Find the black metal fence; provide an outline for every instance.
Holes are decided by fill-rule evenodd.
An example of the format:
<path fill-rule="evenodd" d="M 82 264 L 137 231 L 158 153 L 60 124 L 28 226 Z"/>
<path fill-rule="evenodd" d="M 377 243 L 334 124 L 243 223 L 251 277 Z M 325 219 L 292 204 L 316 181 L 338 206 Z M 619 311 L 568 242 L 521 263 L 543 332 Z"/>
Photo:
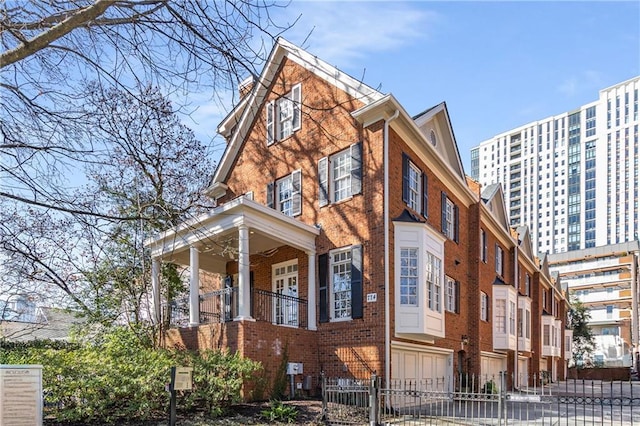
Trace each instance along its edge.
<path fill-rule="evenodd" d="M 517 381 L 502 374 L 495 376 L 480 376 L 462 375 L 432 379 L 412 380 L 393 380 L 383 386 L 381 380 L 374 375 L 367 382 L 348 379 L 323 378 L 322 388 L 323 398 L 323 413 L 326 423 L 334 425 L 442 425 L 446 424 L 485 425 L 640 425 L 640 382 L 625 381 L 611 382 L 602 381 L 572 380 L 541 385 L 544 381 L 536 377 L 522 377 Z M 507 383 L 524 384 L 517 388 L 507 388 Z"/>
<path fill-rule="evenodd" d="M 304 328 L 308 328 L 308 305 L 306 300 L 291 296 L 257 289 L 252 292 L 251 304 L 251 315 L 257 321 L 265 321 L 273 324 Z M 231 287 L 199 295 L 199 308 L 200 324 L 217 323 L 223 323 L 231 321 L 238 315 L 238 287 Z M 162 323 L 173 328 L 189 326 L 190 321 L 189 312 L 189 297 L 183 297 L 162 305 Z"/>

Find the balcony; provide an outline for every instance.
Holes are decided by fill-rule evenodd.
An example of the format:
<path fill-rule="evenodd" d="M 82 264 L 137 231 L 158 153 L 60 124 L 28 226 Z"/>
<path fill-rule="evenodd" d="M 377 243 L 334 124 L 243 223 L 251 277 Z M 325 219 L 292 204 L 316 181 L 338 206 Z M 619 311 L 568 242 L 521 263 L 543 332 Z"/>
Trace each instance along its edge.
<path fill-rule="evenodd" d="M 308 304 L 306 300 L 283 294 L 257 289 L 252 292 L 251 303 L 251 315 L 256 321 L 299 328 L 308 329 L 307 308 Z M 238 316 L 238 288 L 234 287 L 199 295 L 199 302 L 200 324 L 224 323 L 232 321 Z M 189 301 L 186 297 L 163 304 L 162 311 L 162 323 L 170 328 L 180 328 L 189 326 Z"/>
<path fill-rule="evenodd" d="M 616 274 L 593 276 L 589 277 L 577 278 L 572 278 L 568 277 L 563 279 L 563 282 L 571 289 L 575 287 L 580 287 L 600 285 L 613 283 L 621 281 L 625 281 L 630 279 L 630 273 L 620 273 Z"/>

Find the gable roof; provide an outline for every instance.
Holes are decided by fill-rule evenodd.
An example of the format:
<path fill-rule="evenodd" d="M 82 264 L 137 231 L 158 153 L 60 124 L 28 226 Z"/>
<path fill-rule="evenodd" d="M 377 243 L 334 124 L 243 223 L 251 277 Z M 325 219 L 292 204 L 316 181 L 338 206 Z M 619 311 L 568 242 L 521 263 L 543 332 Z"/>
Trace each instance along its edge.
<path fill-rule="evenodd" d="M 246 95 L 225 119 L 219 125 L 218 132 L 227 138 L 228 143 L 224 153 L 213 176 L 209 189 L 213 188 L 217 183 L 221 183 L 226 179 L 246 137 L 251 130 L 251 126 L 269 92 L 267 92 L 285 58 L 296 63 L 315 75 L 367 104 L 382 98 L 383 94 L 340 70 L 279 36 L 262 71 L 250 93 Z"/>
<path fill-rule="evenodd" d="M 526 226 L 519 226 L 515 229 L 518 236 L 520 250 L 526 254 L 528 258 L 533 260 L 534 256 L 532 247 L 532 243 L 529 228 Z"/>
<path fill-rule="evenodd" d="M 466 177 L 456 141 L 446 103 L 444 101 L 414 116 L 413 120 L 423 133 L 426 139 L 429 140 L 430 136 L 427 131 L 431 130 L 426 126 L 431 120 L 439 115 L 443 116 L 443 120 L 446 125 L 437 129 L 440 134 L 450 138 L 453 143 L 438 143 L 434 146 L 443 160 L 448 163 L 457 175 L 466 183 Z"/>
<path fill-rule="evenodd" d="M 0 335 L 11 341 L 46 340 L 65 340 L 69 339 L 71 330 L 74 326 L 82 325 L 85 321 L 77 316 L 77 312 L 57 308 L 47 307 L 39 307 L 37 318 L 34 322 L 6 321 L 0 321 Z"/>
<path fill-rule="evenodd" d="M 495 183 L 485 187 L 481 194 L 481 199 L 486 207 L 503 230 L 504 229 L 510 235 L 511 235 L 509 222 L 505 203 L 504 194 L 502 190 L 502 185 Z"/>

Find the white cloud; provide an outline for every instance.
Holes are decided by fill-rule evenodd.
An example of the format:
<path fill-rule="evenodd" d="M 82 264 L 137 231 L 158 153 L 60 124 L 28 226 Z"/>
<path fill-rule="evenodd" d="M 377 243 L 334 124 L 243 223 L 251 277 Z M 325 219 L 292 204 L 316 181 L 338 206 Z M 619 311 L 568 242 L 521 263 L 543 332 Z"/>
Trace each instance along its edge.
<path fill-rule="evenodd" d="M 303 47 L 324 60 L 343 68 L 351 66 L 360 58 L 370 53 L 395 49 L 404 45 L 428 38 L 432 22 L 437 18 L 437 14 L 424 9 L 424 3 L 374 2 L 347 1 L 343 2 L 323 1 L 294 1 L 283 11 L 285 20 L 291 23 L 300 15 L 299 19 L 293 28 L 283 35 L 288 40 Z"/>

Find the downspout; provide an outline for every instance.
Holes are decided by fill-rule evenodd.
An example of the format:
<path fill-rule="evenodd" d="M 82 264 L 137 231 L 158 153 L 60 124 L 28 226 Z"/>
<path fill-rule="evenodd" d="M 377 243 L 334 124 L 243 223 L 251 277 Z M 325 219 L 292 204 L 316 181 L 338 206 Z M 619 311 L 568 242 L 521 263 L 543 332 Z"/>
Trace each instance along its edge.
<path fill-rule="evenodd" d="M 388 385 L 390 378 L 390 340 L 391 336 L 390 323 L 389 278 L 390 274 L 389 269 L 389 226 L 390 222 L 389 213 L 389 130 L 389 123 L 398 117 L 400 111 L 396 110 L 392 116 L 384 120 L 383 138 L 384 174 L 384 230 L 385 228 L 384 237 L 385 261 L 384 263 L 385 315 L 385 385 Z"/>
<path fill-rule="evenodd" d="M 512 386 L 514 389 L 517 388 L 519 381 L 518 373 L 519 353 L 519 348 L 518 350 L 519 342 L 518 328 L 519 320 L 518 316 L 519 308 L 519 275 L 518 252 L 518 240 L 516 236 L 516 243 L 514 249 L 514 285 L 516 289 L 516 302 L 515 311 L 514 315 L 516 324 L 516 340 L 514 362 L 514 380 Z M 522 326 L 524 330 L 524 323 Z"/>

